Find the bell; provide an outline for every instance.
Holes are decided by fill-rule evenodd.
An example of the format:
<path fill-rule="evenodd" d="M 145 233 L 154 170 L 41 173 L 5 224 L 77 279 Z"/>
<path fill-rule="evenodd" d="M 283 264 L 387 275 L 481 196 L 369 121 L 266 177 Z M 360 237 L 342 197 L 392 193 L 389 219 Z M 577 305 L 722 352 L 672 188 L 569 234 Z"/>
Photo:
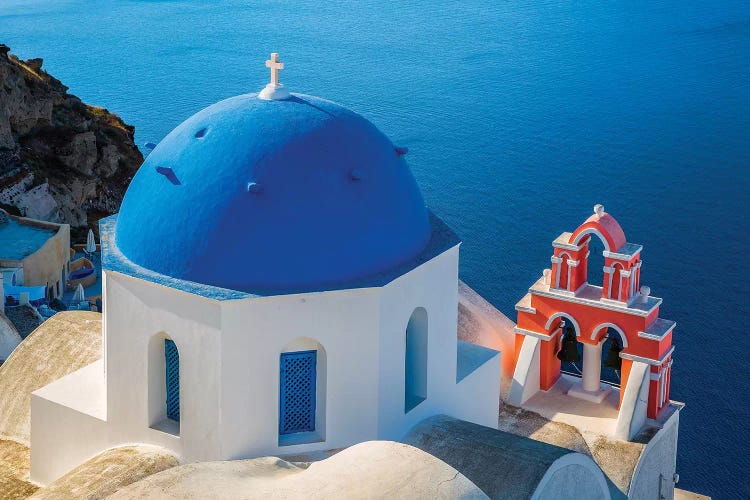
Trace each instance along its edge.
<path fill-rule="evenodd" d="M 574 330 L 572 329 L 566 329 L 563 339 L 561 348 L 558 352 L 556 357 L 562 361 L 573 363 L 580 361 L 580 356 L 577 347 L 577 342 Z"/>
<path fill-rule="evenodd" d="M 622 365 L 622 361 L 619 355 L 622 350 L 618 339 L 614 338 L 611 341 L 607 356 L 604 362 L 604 367 L 616 370 L 620 370 Z"/>

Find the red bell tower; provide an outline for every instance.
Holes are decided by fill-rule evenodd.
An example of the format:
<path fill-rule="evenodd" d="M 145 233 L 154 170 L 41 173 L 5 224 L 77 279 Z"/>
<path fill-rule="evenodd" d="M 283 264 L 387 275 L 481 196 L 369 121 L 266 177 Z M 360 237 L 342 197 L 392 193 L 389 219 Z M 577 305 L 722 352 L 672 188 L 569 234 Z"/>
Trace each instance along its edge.
<path fill-rule="evenodd" d="M 571 327 L 575 333 L 575 340 L 583 345 L 583 366 L 581 379 L 565 393 L 570 396 L 599 404 L 615 387 L 600 383 L 602 346 L 608 334 L 616 337 L 622 349 L 619 354 L 621 361 L 621 380 L 618 409 L 622 412 L 624 399 L 629 412 L 647 395 L 646 417 L 655 419 L 668 403 L 673 349 L 672 338 L 675 322 L 659 318 L 659 308 L 663 299 L 650 296 L 650 288 L 641 285 L 641 245 L 628 243 L 620 224 L 599 205 L 595 205 L 593 214 L 573 232 L 565 232 L 553 241 L 552 265 L 530 289 L 528 293 L 516 306 L 518 317 L 516 332 L 515 367 L 511 402 L 520 406 L 538 391 L 547 391 L 557 383 L 561 376 L 561 361 L 557 358 L 565 328 Z M 592 284 L 587 281 L 589 246 L 592 237 L 600 238 L 604 247 L 604 278 L 602 284 Z M 627 387 L 635 382 L 639 387 Z"/>

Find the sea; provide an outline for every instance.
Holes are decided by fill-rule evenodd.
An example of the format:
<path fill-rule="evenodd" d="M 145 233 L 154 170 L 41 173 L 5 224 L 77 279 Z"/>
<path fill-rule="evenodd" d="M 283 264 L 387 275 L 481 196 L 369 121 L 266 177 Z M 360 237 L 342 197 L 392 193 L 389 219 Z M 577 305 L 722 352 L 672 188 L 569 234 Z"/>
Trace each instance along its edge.
<path fill-rule="evenodd" d="M 319 1 L 161 0 L 0 0 L 0 41 L 22 58 L 43 57 L 45 69 L 86 102 L 106 107 L 136 127 L 137 143 L 157 142 L 191 114 L 225 97 L 260 90 L 269 79 L 264 62 L 273 50 L 285 64 L 280 79 L 290 90 L 332 99 L 365 115 L 399 145 L 409 147 L 407 158 L 429 207 L 462 237 L 460 277 L 508 316 L 515 317 L 514 305 L 550 263 L 551 241 L 563 231 L 573 231 L 600 202 L 621 224 L 629 241 L 643 245 L 642 283 L 664 300 L 660 316 L 677 321 L 671 398 L 687 403 L 681 414 L 678 463 L 679 487 L 722 498 L 750 498 L 750 383 L 750 319 L 746 316 L 750 297 L 750 194 L 750 1 L 462 0 Z"/>

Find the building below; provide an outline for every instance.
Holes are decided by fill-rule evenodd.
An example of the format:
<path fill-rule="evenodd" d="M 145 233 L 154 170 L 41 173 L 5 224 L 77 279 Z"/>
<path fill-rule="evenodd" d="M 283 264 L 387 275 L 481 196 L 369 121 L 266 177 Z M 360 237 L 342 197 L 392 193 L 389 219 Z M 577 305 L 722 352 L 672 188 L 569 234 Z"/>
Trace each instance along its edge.
<path fill-rule="evenodd" d="M 28 301 L 59 298 L 64 294 L 67 277 L 70 272 L 70 226 L 66 224 L 59 224 L 9 215 L 0 208 L 0 291 L 5 305 L 8 295 L 17 301 L 22 293 L 28 294 Z M 4 305 L 0 305 L 1 312 Z"/>

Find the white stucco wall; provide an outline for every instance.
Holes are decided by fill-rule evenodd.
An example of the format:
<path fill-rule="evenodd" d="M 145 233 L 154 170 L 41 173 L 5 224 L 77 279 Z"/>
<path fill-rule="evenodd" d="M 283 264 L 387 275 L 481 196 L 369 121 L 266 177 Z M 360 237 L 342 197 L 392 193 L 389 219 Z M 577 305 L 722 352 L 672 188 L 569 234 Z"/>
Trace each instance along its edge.
<path fill-rule="evenodd" d="M 629 374 L 625 390 L 615 426 L 615 438 L 626 440 L 632 440 L 640 431 L 646 422 L 649 388 L 650 365 L 637 361 L 633 361 Z"/>
<path fill-rule="evenodd" d="M 525 336 L 521 348 L 514 373 L 509 396 L 509 402 L 516 406 L 520 406 L 540 390 L 540 339 L 529 336 Z"/>
<path fill-rule="evenodd" d="M 31 467 L 30 476 L 32 481 L 41 484 L 46 484 L 53 481 L 77 465 L 91 458 L 109 447 L 108 428 L 106 420 L 106 403 L 102 361 L 101 360 L 68 375 L 32 393 L 31 402 Z"/>
<path fill-rule="evenodd" d="M 675 411 L 664 424 L 662 428 L 651 439 L 642 454 L 636 466 L 628 493 L 628 498 L 634 500 L 644 498 L 661 498 L 669 500 L 673 500 L 675 487 L 674 478 L 676 466 L 679 420 L 679 411 Z"/>
<path fill-rule="evenodd" d="M 427 417 L 438 414 L 445 414 L 483 425 L 496 426 L 499 395 L 500 356 L 485 364 L 497 370 L 491 374 L 480 369 L 456 385 L 459 246 L 456 246 L 383 287 L 380 305 L 380 335 L 378 439 L 400 439 L 417 423 Z M 428 367 L 427 398 L 408 413 L 404 414 L 406 330 L 411 315 L 419 306 L 427 310 L 428 336 Z M 481 380 L 475 389 L 484 388 L 484 395 L 467 389 L 477 377 Z"/>
<path fill-rule="evenodd" d="M 540 481 L 533 495 L 531 500 L 606 500 L 610 498 L 608 486 L 604 475 L 599 467 L 590 457 L 577 453 L 571 453 L 556 460 L 550 467 Z"/>
<path fill-rule="evenodd" d="M 184 462 L 206 461 L 295 454 L 346 447 L 363 441 L 401 438 L 416 423 L 429 416 L 445 414 L 492 427 L 496 425 L 500 386 L 500 355 L 484 349 L 474 361 L 474 370 L 456 384 L 458 283 L 458 246 L 413 269 L 384 287 L 378 287 L 216 301 L 110 271 L 103 272 L 104 317 L 103 362 L 85 371 L 87 384 L 101 388 L 99 405 L 82 403 L 90 396 L 75 393 L 71 375 L 35 394 L 32 433 L 35 448 L 32 464 L 35 479 L 45 483 L 73 468 L 97 449 L 140 442 L 170 449 Z M 318 366 L 316 432 L 279 437 L 279 381 L 281 352 L 318 349 Z M 406 329 L 414 309 L 425 308 L 428 326 L 426 399 L 406 414 L 404 406 Z M 180 425 L 165 419 L 164 360 L 163 339 L 173 339 L 180 353 Z M 86 427 L 104 426 L 88 440 L 83 437 Z"/>
<path fill-rule="evenodd" d="M 221 435 L 222 455 L 226 458 L 235 458 L 298 453 L 320 449 L 337 448 L 377 438 L 377 384 L 379 288 L 288 295 L 223 302 L 222 351 Z M 280 354 L 285 351 L 307 350 L 313 345 L 303 339 L 310 339 L 320 344 L 325 351 L 326 371 L 324 379 L 318 377 L 317 390 L 326 392 L 325 413 L 316 417 L 317 442 L 284 446 L 279 446 L 279 372 Z M 321 359 L 318 355 L 319 374 Z"/>
<path fill-rule="evenodd" d="M 222 458 L 220 442 L 220 399 L 222 388 L 220 383 L 221 351 L 221 310 L 219 302 L 119 274 L 104 271 L 104 323 L 108 426 L 111 445 L 133 442 L 163 446 L 190 461 L 216 460 Z M 159 373 L 162 369 L 164 335 L 173 340 L 178 348 L 180 360 L 180 405 L 181 417 L 179 435 L 156 429 L 163 404 Z M 149 368 L 156 373 L 149 377 Z M 149 358 L 153 364 L 149 367 Z"/>

